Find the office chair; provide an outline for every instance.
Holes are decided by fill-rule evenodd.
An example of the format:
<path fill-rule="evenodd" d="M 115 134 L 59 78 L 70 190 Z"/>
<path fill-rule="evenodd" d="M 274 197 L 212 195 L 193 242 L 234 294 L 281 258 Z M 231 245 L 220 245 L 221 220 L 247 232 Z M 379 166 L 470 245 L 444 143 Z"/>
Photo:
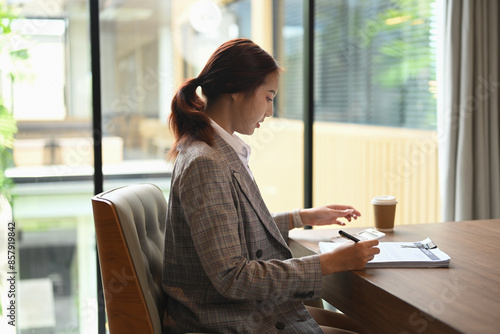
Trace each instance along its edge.
<path fill-rule="evenodd" d="M 134 184 L 113 189 L 92 197 L 92 203 L 98 250 L 109 330 L 111 334 L 139 333 L 144 334 L 162 334 L 162 321 L 165 305 L 165 296 L 161 287 L 161 281 L 164 245 L 164 234 L 167 205 L 163 192 L 155 185 L 151 184 Z M 319 306 L 314 301 L 307 304 L 323 308 L 321 301 Z"/>
<path fill-rule="evenodd" d="M 167 205 L 164 195 L 157 186 L 150 184 L 137 184 L 118 188 L 98 194 L 92 198 L 92 203 L 97 241 L 98 253 L 100 264 L 109 330 L 111 334 L 120 333 L 143 333 L 160 334 L 162 330 L 161 320 L 164 312 L 165 298 L 161 286 L 161 280 L 164 244 L 164 234 Z"/>

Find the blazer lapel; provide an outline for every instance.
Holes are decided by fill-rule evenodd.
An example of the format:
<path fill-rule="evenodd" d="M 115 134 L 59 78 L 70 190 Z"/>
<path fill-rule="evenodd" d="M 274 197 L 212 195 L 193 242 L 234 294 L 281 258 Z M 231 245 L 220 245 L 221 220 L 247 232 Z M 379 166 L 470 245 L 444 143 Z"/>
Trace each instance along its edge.
<path fill-rule="evenodd" d="M 232 170 L 234 178 L 236 179 L 242 191 L 247 198 L 252 207 L 257 214 L 261 222 L 273 237 L 284 246 L 288 249 L 288 246 L 282 236 L 280 231 L 267 207 L 264 202 L 256 183 L 252 179 L 241 162 L 241 161 L 232 147 L 223 140 L 219 135 L 215 133 L 215 144 L 226 159 Z"/>

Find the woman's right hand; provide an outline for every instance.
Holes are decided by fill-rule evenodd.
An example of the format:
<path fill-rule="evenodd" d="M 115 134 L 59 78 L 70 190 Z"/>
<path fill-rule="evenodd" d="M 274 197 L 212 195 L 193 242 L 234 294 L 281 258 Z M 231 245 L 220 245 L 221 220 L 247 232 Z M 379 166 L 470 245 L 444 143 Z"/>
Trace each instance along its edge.
<path fill-rule="evenodd" d="M 380 242 L 377 240 L 369 240 L 365 241 L 360 241 L 356 243 L 352 242 L 346 242 L 340 245 L 330 252 L 321 254 L 319 255 L 321 264 L 322 274 L 325 275 L 337 272 L 356 270 L 360 270 L 364 268 L 367 262 L 373 259 L 376 254 L 380 253 L 380 249 L 376 247 Z"/>

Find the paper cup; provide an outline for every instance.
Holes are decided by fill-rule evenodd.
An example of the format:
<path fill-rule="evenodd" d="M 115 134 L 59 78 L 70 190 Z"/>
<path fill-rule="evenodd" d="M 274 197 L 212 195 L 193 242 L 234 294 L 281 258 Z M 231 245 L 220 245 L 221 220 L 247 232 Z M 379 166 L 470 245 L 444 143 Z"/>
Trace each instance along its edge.
<path fill-rule="evenodd" d="M 395 196 L 385 195 L 381 196 L 373 197 L 372 202 L 374 210 L 375 226 L 376 229 L 382 232 L 392 232 L 394 228 L 394 223 L 396 207 L 397 201 L 395 197 Z"/>

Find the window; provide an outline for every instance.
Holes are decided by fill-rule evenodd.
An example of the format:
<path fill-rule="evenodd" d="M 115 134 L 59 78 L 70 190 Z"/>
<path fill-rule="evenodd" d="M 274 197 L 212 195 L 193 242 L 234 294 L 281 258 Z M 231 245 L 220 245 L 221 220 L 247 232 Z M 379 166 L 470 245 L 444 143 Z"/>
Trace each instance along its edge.
<path fill-rule="evenodd" d="M 281 82 L 279 102 L 284 104 L 283 108 L 279 108 L 279 113 L 275 116 L 290 119 L 303 120 L 303 95 L 304 41 L 303 12 L 304 2 L 301 0 L 288 0 L 286 1 L 275 1 L 274 6 L 275 18 L 274 22 L 276 55 L 280 64 L 285 70 Z"/>
<path fill-rule="evenodd" d="M 2 71 L 1 97 L 12 107 L 19 131 L 15 136 L 12 163 L 7 166 L 6 175 L 13 180 L 13 217 L 18 231 L 18 305 L 24 309 L 18 320 L 18 330 L 25 332 L 53 332 L 96 333 L 98 312 L 105 306 L 98 302 L 97 277 L 95 240 L 90 198 L 93 194 L 92 83 L 89 31 L 89 8 L 85 5 L 64 1 L 56 3 L 33 2 L 21 7 L 10 7 L 20 14 L 17 27 L 25 43 L 28 56 L 12 82 Z M 173 139 L 167 126 L 171 100 L 175 90 L 186 79 L 197 75 L 215 49 L 228 39 L 239 37 L 251 38 L 273 54 L 273 33 L 272 1 L 197 1 L 189 2 L 149 0 L 140 2 L 100 2 L 101 78 L 104 189 L 137 182 L 151 182 L 160 186 L 168 196 L 172 164 L 164 159 Z M 252 147 L 251 168 L 266 201 L 273 211 L 293 208 L 302 205 L 302 166 L 297 151 L 302 149 L 302 121 L 282 118 L 267 119 L 256 135 L 244 138 Z M 281 114 L 295 103 L 284 99 L 276 102 L 276 114 Z M 38 312 L 41 317 L 29 317 L 30 311 L 36 312 L 36 299 L 43 300 L 44 310 Z M 290 168 L 270 169 L 269 162 L 277 159 Z M 281 50 L 280 56 L 294 58 L 299 50 Z M 282 40 L 279 33 L 275 41 Z M 291 71 L 294 78 L 301 78 Z"/>
<path fill-rule="evenodd" d="M 315 5 L 314 52 L 313 205 L 323 205 L 332 203 L 351 204 L 363 212 L 363 218 L 350 225 L 365 226 L 373 225 L 370 200 L 373 196 L 391 193 L 399 198 L 396 224 L 439 221 L 440 200 L 438 188 L 435 79 L 436 25 L 435 0 L 419 1 L 316 0 Z M 274 2 L 275 47 L 279 61 L 286 68 L 281 83 L 279 117 L 288 120 L 301 120 L 303 116 L 303 48 L 304 44 L 303 9 L 306 3 L 298 0 L 278 0 Z"/>
<path fill-rule="evenodd" d="M 13 161 L 9 164 L 6 174 L 16 184 L 12 191 L 12 215 L 16 230 L 16 296 L 17 314 L 15 330 L 19 333 L 66 332 L 95 332 L 97 323 L 96 312 L 96 260 L 94 233 L 89 201 L 93 193 L 92 182 L 93 149 L 91 125 L 90 60 L 88 34 L 88 8 L 68 6 L 68 13 L 55 3 L 31 2 L 22 8 L 2 4 L 2 22 L 7 9 L 12 14 L 11 33 L 2 32 L 13 42 L 9 45 L 21 56 L 17 57 L 10 72 L 10 83 L 2 86 L 1 95 L 10 102 L 6 105 L 13 113 L 18 128 L 13 145 Z"/>
<path fill-rule="evenodd" d="M 399 201 L 396 216 L 396 224 L 433 222 L 439 220 L 439 202 L 437 158 L 435 77 L 435 0 L 368 1 L 362 0 L 337 1 L 317 0 L 315 9 L 314 134 L 314 180 L 313 193 L 315 205 L 334 203 L 351 204 L 362 211 L 362 219 L 350 225 L 367 226 L 373 225 L 371 198 L 378 195 L 388 194 L 395 195 Z"/>
<path fill-rule="evenodd" d="M 177 1 L 147 0 L 143 1 L 100 1 L 101 74 L 104 189 L 140 181 L 157 183 L 168 196 L 172 164 L 164 159 L 173 139 L 167 126 L 171 97 L 180 83 L 197 75 L 213 51 L 227 39 L 239 37 L 250 38 L 274 55 L 285 70 L 275 102 L 275 117 L 268 118 L 253 136 L 243 137 L 252 147 L 250 166 L 270 211 L 289 210 L 303 205 L 304 115 L 304 0 Z M 40 311 L 40 317 L 19 317 L 19 331 L 97 333 L 97 313 L 104 308 L 98 301 L 94 231 L 90 200 L 93 193 L 93 154 L 89 23 L 87 2 L 54 2 L 32 1 L 22 6 L 13 1 L 13 7 L 20 15 L 13 25 L 25 45 L 20 54 L 20 65 L 12 76 L 2 68 L 0 87 L 4 107 L 13 111 L 19 129 L 15 137 L 12 162 L 7 166 L 6 175 L 14 181 L 12 213 L 18 229 L 18 290 L 24 313 Z M 430 222 L 439 220 L 435 119 L 434 0 L 316 0 L 315 20 L 314 119 L 314 205 L 337 203 L 352 204 L 364 213 L 359 226 L 370 226 L 370 198 L 389 192 L 398 198 L 397 223 Z M 45 305 L 42 311 L 35 309 L 37 297 Z"/>
<path fill-rule="evenodd" d="M 315 36 L 316 49 L 315 54 L 315 93 L 316 107 L 315 120 L 320 121 L 339 122 L 425 129 L 436 129 L 436 100 L 433 92 L 435 83 L 435 29 L 435 17 L 432 13 L 434 0 L 418 1 L 372 1 L 354 0 L 352 1 L 317 1 Z"/>

